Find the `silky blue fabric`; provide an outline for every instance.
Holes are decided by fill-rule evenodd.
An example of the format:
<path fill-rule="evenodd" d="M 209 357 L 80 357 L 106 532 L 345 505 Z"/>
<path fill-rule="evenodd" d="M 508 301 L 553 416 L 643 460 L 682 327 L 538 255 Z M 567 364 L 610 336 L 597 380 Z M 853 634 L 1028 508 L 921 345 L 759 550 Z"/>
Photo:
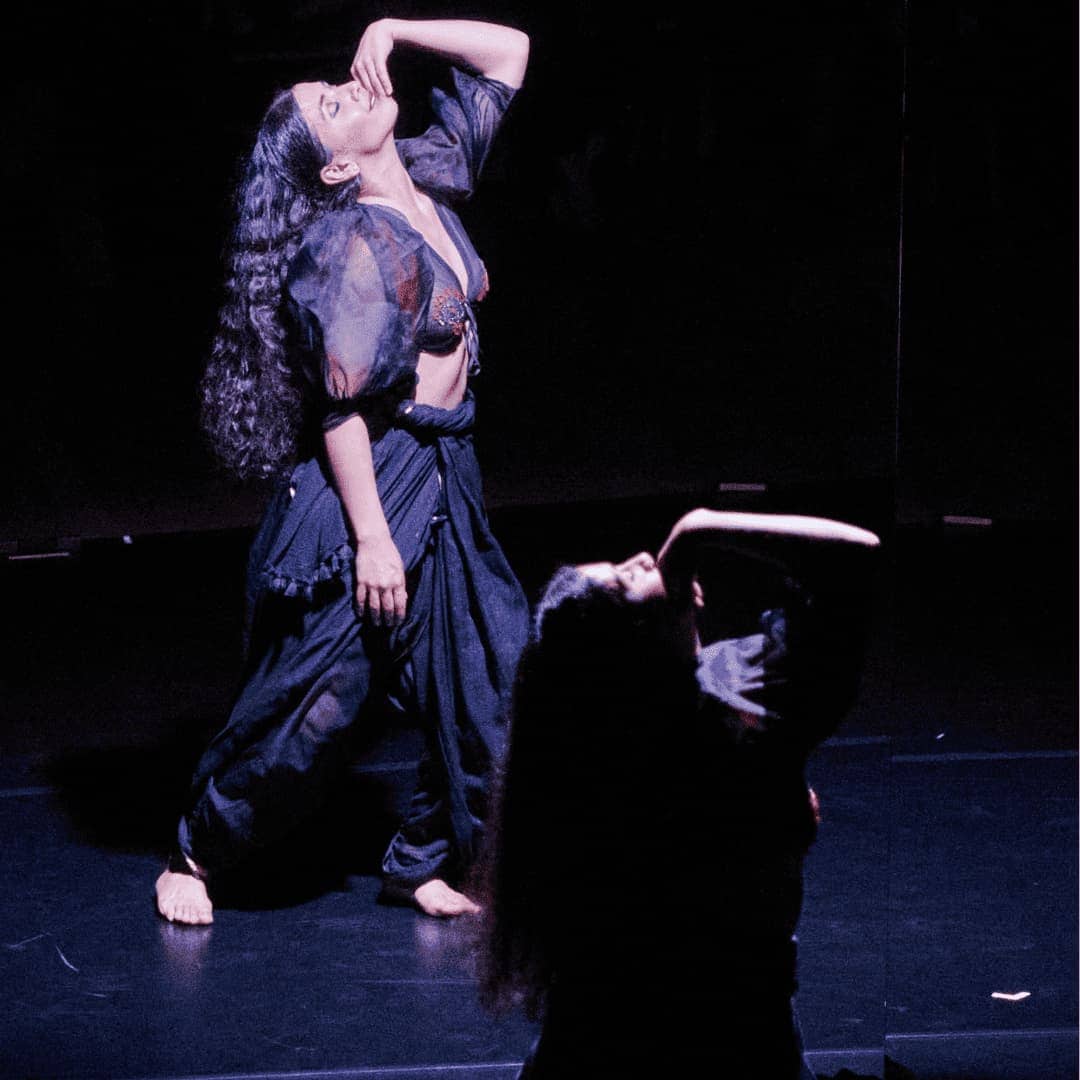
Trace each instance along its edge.
<path fill-rule="evenodd" d="M 455 880 L 474 858 L 482 841 L 490 767 L 502 749 L 506 706 L 517 660 L 528 631 L 527 601 L 487 523 L 471 432 L 475 406 L 471 396 L 454 411 L 406 404 L 397 422 L 373 446 L 377 486 L 391 532 L 406 567 L 410 598 L 405 624 L 392 630 L 365 625 L 355 614 L 352 579 L 352 550 L 340 503 L 319 460 L 301 463 L 275 497 L 252 547 L 249 566 L 250 659 L 245 682 L 227 726 L 211 744 L 198 767 L 179 837 L 182 851 L 211 871 L 233 864 L 284 833 L 318 803 L 344 749 L 346 734 L 371 706 L 390 701 L 423 717 L 428 737 L 418 785 L 408 816 L 386 852 L 383 869 L 390 892 L 404 896 L 432 876 Z"/>
<path fill-rule="evenodd" d="M 367 421 L 381 506 L 406 569 L 409 603 L 405 624 L 390 631 L 359 620 L 354 605 L 354 545 L 319 440 L 278 489 L 258 530 L 249 558 L 245 679 L 226 727 L 211 743 L 197 768 L 178 834 L 179 849 L 212 874 L 276 840 L 319 802 L 342 760 L 348 734 L 374 708 L 390 703 L 421 717 L 427 739 L 413 802 L 382 862 L 389 893 L 408 897 L 418 884 L 437 876 L 454 882 L 473 860 L 482 842 L 490 769 L 502 746 L 505 704 L 528 629 L 527 601 L 487 523 L 471 432 L 476 408 L 470 391 L 458 408 L 446 410 L 413 403 L 419 352 L 454 354 L 464 338 L 468 372 L 479 370 L 473 304 L 487 292 L 487 274 L 450 203 L 470 196 L 514 90 L 496 81 L 453 71 L 454 94 L 433 94 L 434 124 L 422 135 L 396 144 L 414 183 L 430 194 L 467 271 L 464 283 L 398 210 L 377 204 L 359 204 L 321 216 L 306 232 L 286 279 L 290 358 L 306 386 L 310 428 L 329 429 L 359 412 Z"/>
<path fill-rule="evenodd" d="M 309 389 L 312 408 L 325 429 L 335 426 L 356 412 L 367 413 L 413 394 L 419 352 L 452 353 L 464 337 L 469 375 L 479 372 L 479 348 L 473 306 L 488 293 L 488 274 L 451 204 L 470 197 L 514 92 L 503 83 L 453 70 L 455 97 L 436 91 L 432 99 L 437 121 L 421 136 L 397 141 L 398 152 L 415 184 L 432 196 L 436 210 L 466 269 L 464 283 L 399 210 L 379 203 L 359 203 L 323 215 L 306 230 L 300 248 L 290 263 L 285 292 L 292 317 L 292 348 Z"/>

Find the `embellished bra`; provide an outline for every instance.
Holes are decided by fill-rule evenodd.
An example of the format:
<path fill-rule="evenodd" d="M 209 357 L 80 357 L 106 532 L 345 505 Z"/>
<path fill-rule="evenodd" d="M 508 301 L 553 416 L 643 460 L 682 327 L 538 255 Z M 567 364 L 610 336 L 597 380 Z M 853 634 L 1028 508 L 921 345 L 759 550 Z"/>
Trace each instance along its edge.
<path fill-rule="evenodd" d="M 446 260 L 425 240 L 424 247 L 428 254 L 433 280 L 427 311 L 418 328 L 417 345 L 424 353 L 443 354 L 454 351 L 463 337 L 465 342 L 467 371 L 471 376 L 480 370 L 478 339 L 473 302 L 482 300 L 489 288 L 486 268 L 474 249 L 454 211 L 436 201 L 435 206 L 446 231 L 465 267 L 469 296 L 462 293 L 458 277 Z"/>
<path fill-rule="evenodd" d="M 450 203 L 470 196 L 495 132 L 514 91 L 498 81 L 453 70 L 454 94 L 432 91 L 436 122 L 420 136 L 396 141 L 399 155 L 417 187 L 431 197 L 442 224 L 464 265 L 464 282 L 400 210 L 384 203 L 360 201 L 324 213 L 306 228 L 300 246 L 290 262 L 285 287 L 288 309 L 289 353 L 310 390 L 309 399 L 314 416 L 326 431 L 350 417 L 409 398 L 416 388 L 418 355 L 450 356 L 464 341 L 466 373 L 473 376 L 480 368 L 474 306 L 489 288 L 485 269 Z"/>

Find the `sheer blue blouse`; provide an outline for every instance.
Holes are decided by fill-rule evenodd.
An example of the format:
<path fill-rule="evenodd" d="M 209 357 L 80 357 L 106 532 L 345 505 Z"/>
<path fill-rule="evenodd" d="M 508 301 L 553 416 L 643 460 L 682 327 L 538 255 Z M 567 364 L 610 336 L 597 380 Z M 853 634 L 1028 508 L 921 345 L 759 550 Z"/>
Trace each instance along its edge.
<path fill-rule="evenodd" d="M 492 142 L 515 91 L 498 81 L 453 70 L 454 95 L 435 89 L 431 98 L 436 120 L 421 136 L 397 141 L 398 153 L 415 184 L 432 197 L 444 227 L 459 252 L 468 274 L 465 292 L 455 272 L 398 210 L 379 204 L 359 203 L 324 215 L 308 227 L 286 278 L 286 295 L 297 329 L 300 365 L 324 431 L 336 426 L 352 415 L 413 396 L 419 353 L 451 353 L 464 337 L 469 375 L 479 370 L 477 340 L 472 305 L 487 293 L 487 273 L 451 204 L 471 196 Z"/>

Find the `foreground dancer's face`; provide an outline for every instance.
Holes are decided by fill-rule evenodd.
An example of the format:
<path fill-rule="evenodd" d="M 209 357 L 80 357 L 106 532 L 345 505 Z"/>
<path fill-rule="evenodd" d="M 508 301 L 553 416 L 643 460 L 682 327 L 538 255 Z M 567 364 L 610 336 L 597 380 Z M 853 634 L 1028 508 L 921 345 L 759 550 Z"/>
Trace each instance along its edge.
<path fill-rule="evenodd" d="M 393 132 L 398 113 L 397 103 L 393 97 L 369 94 L 357 80 L 334 86 L 325 82 L 296 83 L 292 90 L 302 116 L 315 137 L 336 162 L 352 162 L 355 157 L 378 149 Z M 334 182 L 332 178 L 324 176 L 330 182 Z"/>
<path fill-rule="evenodd" d="M 624 597 L 634 603 L 666 596 L 665 586 L 655 559 L 648 552 L 642 552 L 621 563 L 601 562 L 577 565 L 576 569 L 580 574 L 608 588 L 622 593 Z"/>

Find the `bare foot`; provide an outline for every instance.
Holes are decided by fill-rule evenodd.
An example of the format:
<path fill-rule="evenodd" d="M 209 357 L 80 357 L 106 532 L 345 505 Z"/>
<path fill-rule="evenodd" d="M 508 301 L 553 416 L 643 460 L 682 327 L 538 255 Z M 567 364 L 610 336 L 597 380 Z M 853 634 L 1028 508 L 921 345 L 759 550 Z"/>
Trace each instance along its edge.
<path fill-rule="evenodd" d="M 467 914 L 478 914 L 482 909 L 465 895 L 453 889 L 441 879 L 432 879 L 417 888 L 413 895 L 416 904 L 421 911 L 428 915 L 438 917 L 451 917 Z"/>
<path fill-rule="evenodd" d="M 165 870 L 158 878 L 156 884 L 157 907 L 160 914 L 171 922 L 195 925 L 205 925 L 213 922 L 212 907 L 204 882 L 193 876 Z"/>

